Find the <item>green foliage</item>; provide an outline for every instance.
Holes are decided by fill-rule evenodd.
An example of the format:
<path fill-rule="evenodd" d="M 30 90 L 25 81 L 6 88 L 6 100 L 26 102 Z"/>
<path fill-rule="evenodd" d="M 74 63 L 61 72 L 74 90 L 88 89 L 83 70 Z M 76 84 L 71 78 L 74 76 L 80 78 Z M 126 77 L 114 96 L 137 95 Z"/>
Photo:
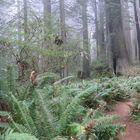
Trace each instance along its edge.
<path fill-rule="evenodd" d="M 5 117 L 10 116 L 10 113 L 5 111 L 0 111 L 0 115 L 1 117 Z"/>
<path fill-rule="evenodd" d="M 87 85 L 85 86 L 89 86 L 92 82 L 93 84 L 96 83 L 97 85 L 97 90 L 94 91 L 94 94 L 93 94 L 87 98 L 86 98 L 85 102 L 86 106 L 96 108 L 101 105 L 103 105 L 107 107 L 105 108 L 110 110 L 113 106 L 111 106 L 117 102 L 115 101 L 122 101 L 128 99 L 135 90 L 136 89 L 131 89 L 131 86 L 127 79 L 127 80 L 123 78 L 114 77 L 112 78 L 105 78 L 94 80 L 95 81 L 86 82 Z M 131 84 L 133 84 L 133 80 L 132 82 Z"/>
<path fill-rule="evenodd" d="M 140 123 L 140 112 L 135 113 L 131 114 L 131 116 L 130 116 L 133 121 Z"/>
<path fill-rule="evenodd" d="M 57 74 L 53 73 L 51 73 L 47 72 L 47 73 L 40 74 L 37 78 L 37 81 L 39 85 L 37 86 L 40 87 L 40 88 L 45 86 L 47 84 L 52 84 L 59 79 L 59 76 Z"/>
<path fill-rule="evenodd" d="M 134 121 L 140 123 L 140 98 L 138 97 L 134 99 L 133 99 L 130 106 L 130 118 Z M 138 92 L 138 94 L 139 94 L 139 93 Z"/>
<path fill-rule="evenodd" d="M 106 116 L 103 112 L 107 107 L 112 105 L 112 101 L 114 102 L 126 99 L 134 92 L 138 92 L 139 81 L 139 77 L 131 77 L 127 78 L 123 77 L 106 78 L 98 79 L 89 81 L 85 81 L 77 82 L 66 85 L 53 85 L 46 83 L 42 86 L 38 86 L 31 92 L 29 86 L 22 87 L 18 87 L 16 84 L 11 86 L 16 90 L 8 88 L 9 89 L 2 88 L 3 92 L 5 89 L 5 95 L 7 99 L 8 103 L 12 104 L 10 114 L 5 112 L 1 112 L 3 116 L 10 116 L 9 126 L 14 129 L 15 132 L 20 133 L 27 133 L 36 136 L 39 140 L 50 139 L 55 139 L 59 136 L 59 139 L 68 139 L 68 137 L 75 135 L 80 139 L 85 139 L 88 137 L 94 137 L 94 139 L 100 139 L 104 138 L 107 140 L 111 138 L 114 139 L 117 135 L 124 127 L 123 125 L 119 125 L 113 123 L 116 117 L 112 116 Z M 95 124 L 86 134 L 83 130 L 90 121 L 96 122 Z M 38 85 L 44 80 L 43 75 L 39 75 L 38 78 L 41 77 L 43 78 L 38 79 Z M 7 79 L 8 83 L 13 84 L 11 80 L 13 76 L 9 76 Z M 52 74 L 52 78 L 56 76 Z M 12 75 L 10 71 L 9 75 Z M 89 109 L 92 108 L 93 110 Z"/>
<path fill-rule="evenodd" d="M 38 140 L 35 136 L 31 136 L 30 134 L 25 133 L 21 133 L 13 132 L 13 131 L 9 129 L 7 130 L 6 130 L 4 134 L 0 135 L 0 140 Z"/>
<path fill-rule="evenodd" d="M 91 118 L 85 114 L 89 114 L 88 110 L 82 106 L 84 100 L 96 91 L 98 88 L 97 83 L 96 85 L 87 87 L 87 88 L 83 87 L 83 91 L 77 87 L 63 86 L 53 88 L 52 86 L 44 87 L 44 89 L 37 89 L 35 92 L 35 97 L 33 94 L 34 102 L 34 108 L 32 111 L 32 104 L 30 104 L 26 101 L 20 101 L 15 98 L 15 96 L 11 95 L 13 101 L 16 107 L 15 108 L 16 115 L 17 117 L 12 121 L 10 126 L 14 128 L 17 131 L 21 133 L 28 133 L 36 136 L 40 139 L 47 137 L 47 139 L 51 139 L 56 137 L 57 136 L 62 136 L 73 135 L 78 133 L 83 135 L 83 133 L 80 128 L 83 128 L 86 124 Z M 101 115 L 94 115 L 96 114 L 100 114 L 96 111 L 92 114 L 90 115 L 96 118 L 94 118 L 97 123 L 101 122 L 103 126 L 106 123 L 102 123 L 105 122 L 112 123 L 112 119 L 109 118 L 111 117 L 98 117 Z M 70 131 L 68 131 L 68 128 L 70 128 Z M 97 125 L 97 127 L 99 126 L 101 125 Z"/>
<path fill-rule="evenodd" d="M 140 77 L 138 76 L 134 77 L 130 77 L 128 81 L 128 84 L 130 88 L 133 92 L 132 96 L 133 98 L 132 102 L 130 106 L 130 116 L 134 121 L 139 122 L 140 122 L 139 115 L 140 117 L 140 87 L 139 89 L 140 85 L 140 81 L 139 83 L 140 79 Z"/>
<path fill-rule="evenodd" d="M 80 134 L 81 132 L 82 134 L 82 130 L 83 126 L 81 124 L 75 123 L 73 123 L 69 125 L 68 132 L 71 136 L 75 136 Z"/>
<path fill-rule="evenodd" d="M 9 124 L 12 129 L 13 127 L 15 131 L 19 133 L 27 133 L 31 135 L 33 135 L 42 140 L 45 138 L 50 139 L 56 138 L 58 136 L 63 136 L 65 137 L 73 135 L 77 133 L 78 130 L 80 134 L 84 134 L 81 130 L 82 133 L 80 133 L 80 128 L 83 128 L 90 119 L 89 111 L 85 106 L 84 108 L 83 104 L 86 98 L 92 96 L 90 95 L 94 95 L 97 96 L 96 92 L 98 89 L 98 83 L 94 82 L 94 85 L 89 83 L 86 82 L 80 83 L 77 85 L 73 84 L 69 85 L 54 86 L 48 85 L 47 84 L 42 88 L 36 88 L 34 92 L 32 94 L 32 98 L 31 100 L 30 96 L 25 96 L 28 98 L 22 98 L 14 93 L 13 92 L 9 92 L 9 96 L 11 99 L 13 106 L 12 105 L 13 110 L 11 113 L 10 118 L 12 118 Z M 100 118 L 99 122 L 102 122 L 100 117 L 100 114 L 98 110 L 97 111 L 90 115 L 98 122 L 98 118 Z M 71 131 L 67 130 L 71 127 Z M 73 125 L 73 124 L 77 124 L 78 125 Z M 26 89 L 23 88 L 25 91 Z M 26 92 L 29 94 L 31 93 Z M 106 119 L 105 122 L 107 122 Z M 110 120 L 109 123 L 111 123 Z M 97 121 L 96 119 L 97 116 Z"/>
<path fill-rule="evenodd" d="M 120 133 L 120 131 L 124 131 L 124 126 L 113 124 L 106 124 L 104 125 L 96 126 L 95 128 L 90 131 L 93 133 L 95 133 L 96 137 L 97 140 L 110 140 L 108 139 L 117 140 L 118 139 L 117 136 L 118 133 Z"/>
<path fill-rule="evenodd" d="M 99 118 L 99 115 L 96 119 L 96 116 L 92 121 L 96 122 L 95 123 L 90 129 L 89 131 L 85 132 L 84 130 L 85 126 L 83 125 L 79 125 L 81 124 L 74 123 L 69 126 L 70 128 L 69 127 L 69 132 L 71 135 L 72 136 L 77 136 L 79 140 L 81 140 L 86 139 L 91 137 L 97 140 L 107 140 L 111 139 L 115 140 L 117 137 L 118 133 L 123 132 L 125 127 L 125 126 L 118 124 L 120 125 L 116 124 L 113 124 L 113 122 L 116 118 L 116 116 L 100 116 Z"/>
<path fill-rule="evenodd" d="M 93 78 L 98 77 L 105 77 L 105 76 L 109 77 L 113 77 L 113 73 L 109 67 L 108 64 L 98 60 L 96 60 L 92 65 L 92 77 L 95 77 Z"/>

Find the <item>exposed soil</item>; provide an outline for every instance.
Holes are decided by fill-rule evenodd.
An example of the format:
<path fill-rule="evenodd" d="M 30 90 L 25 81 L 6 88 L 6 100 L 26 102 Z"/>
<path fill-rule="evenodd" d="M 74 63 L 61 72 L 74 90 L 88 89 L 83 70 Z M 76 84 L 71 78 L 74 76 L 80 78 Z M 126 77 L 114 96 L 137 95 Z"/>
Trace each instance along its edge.
<path fill-rule="evenodd" d="M 115 114 L 119 116 L 120 117 L 119 122 L 120 123 L 124 124 L 126 125 L 126 129 L 123 135 L 120 136 L 120 140 L 140 140 L 140 124 L 138 124 L 134 122 L 133 122 L 129 119 L 129 115 L 128 110 L 129 112 L 129 107 L 130 101 L 126 102 L 119 102 L 115 107 L 111 113 L 108 114 Z"/>

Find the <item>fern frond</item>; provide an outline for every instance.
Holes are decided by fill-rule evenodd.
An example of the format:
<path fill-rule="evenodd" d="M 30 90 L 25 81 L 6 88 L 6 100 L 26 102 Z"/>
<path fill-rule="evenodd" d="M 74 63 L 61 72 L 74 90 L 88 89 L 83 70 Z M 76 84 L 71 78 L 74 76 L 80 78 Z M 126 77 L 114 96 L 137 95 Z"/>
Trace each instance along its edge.
<path fill-rule="evenodd" d="M 24 102 L 19 101 L 14 97 L 16 96 L 12 95 L 11 96 L 14 102 L 18 108 L 18 109 L 20 112 L 22 121 L 23 121 L 25 126 L 28 130 L 28 133 L 35 135 L 37 135 L 37 130 L 33 120 L 32 119 L 31 115 L 30 114 L 29 108 L 28 108 L 26 103 Z"/>
<path fill-rule="evenodd" d="M 5 133 L 1 135 L 0 138 L 2 140 L 38 140 L 36 137 L 26 133 L 16 133 L 12 131 L 14 130 L 10 129 L 8 129 L 4 132 Z"/>
<path fill-rule="evenodd" d="M 83 100 L 90 95 L 94 93 L 92 92 L 97 90 L 97 87 L 95 86 L 93 87 L 91 87 L 87 89 L 80 93 L 71 100 L 70 104 L 67 105 L 69 106 L 67 106 L 62 114 L 60 121 L 61 126 L 60 127 L 61 132 L 63 128 L 64 129 L 66 126 L 74 116 L 74 112 L 76 112 L 77 108 L 78 108 L 80 103 L 82 103 Z"/>

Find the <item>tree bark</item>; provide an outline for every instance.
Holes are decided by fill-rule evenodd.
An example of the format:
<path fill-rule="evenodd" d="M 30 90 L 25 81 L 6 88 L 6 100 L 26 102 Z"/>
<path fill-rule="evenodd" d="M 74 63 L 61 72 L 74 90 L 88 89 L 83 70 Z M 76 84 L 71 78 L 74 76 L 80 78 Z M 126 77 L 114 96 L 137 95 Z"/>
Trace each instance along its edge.
<path fill-rule="evenodd" d="M 46 42 L 50 33 L 51 35 L 52 30 L 51 19 L 51 11 L 52 13 L 51 6 L 51 0 L 43 0 L 44 12 L 44 39 Z"/>
<path fill-rule="evenodd" d="M 20 2 L 21 1 L 17 0 L 17 8 L 18 22 L 18 26 L 17 24 L 18 28 L 18 38 L 17 36 L 18 40 L 19 44 L 20 43 L 22 39 L 21 38 L 21 34 L 20 36 L 21 30 L 21 21 L 20 17 L 21 19 L 20 15 L 21 17 L 20 10 L 21 10 L 20 7 Z"/>
<path fill-rule="evenodd" d="M 99 0 L 99 51 L 100 49 L 99 57 L 102 62 L 106 62 L 106 51 L 105 40 L 105 36 L 104 33 L 105 35 L 104 24 L 104 15 L 105 17 L 104 12 L 104 1 L 103 0 Z"/>
<path fill-rule="evenodd" d="M 136 24 L 137 38 L 139 51 L 139 62 L 140 60 L 140 28 L 138 14 L 136 4 L 136 0 L 134 0 L 134 11 Z"/>
<path fill-rule="evenodd" d="M 112 68 L 115 74 L 119 74 L 117 73 L 123 74 L 127 73 L 129 66 L 129 58 L 128 51 L 127 51 L 125 39 L 123 29 L 122 17 L 121 8 L 121 1 L 119 0 L 105 0 L 106 6 L 106 19 L 107 25 L 108 35 L 110 39 L 110 51 L 112 55 L 111 56 Z"/>
<path fill-rule="evenodd" d="M 131 40 L 130 29 L 130 16 L 129 9 L 128 0 L 121 0 L 121 4 L 122 18 L 123 28 L 124 36 L 126 44 L 126 46 L 128 53 L 130 59 L 129 59 L 132 64 L 133 59 L 132 58 L 132 49 L 133 49 L 131 44 L 132 44 Z"/>
<path fill-rule="evenodd" d="M 89 45 L 88 30 L 88 26 L 87 11 L 87 1 L 83 0 L 81 1 L 82 9 L 82 23 L 83 37 L 83 48 L 85 52 L 83 56 L 83 76 L 81 77 L 85 78 L 89 78 L 90 76 L 90 52 Z"/>
<path fill-rule="evenodd" d="M 97 0 L 93 0 L 92 5 L 93 3 L 93 7 L 95 19 L 95 29 L 96 41 L 97 55 L 97 59 L 99 59 L 99 42 L 98 39 L 99 41 L 98 37 L 99 39 L 98 34 L 99 29 L 98 24 L 98 15 L 97 4 Z"/>
<path fill-rule="evenodd" d="M 60 10 L 60 22 L 61 34 L 63 42 L 66 43 L 66 33 L 65 20 L 65 11 L 64 0 L 59 0 Z"/>
<path fill-rule="evenodd" d="M 27 15 L 28 17 L 27 6 L 27 0 L 24 0 L 24 41 L 26 42 L 28 39 L 28 23 L 27 25 L 28 21 L 28 19 Z"/>
<path fill-rule="evenodd" d="M 42 45 L 42 46 L 44 49 L 48 49 L 51 45 L 51 40 L 50 35 L 52 32 L 51 17 L 51 10 L 52 12 L 51 7 L 51 0 L 43 0 L 43 10 L 44 22 L 43 20 L 44 24 L 44 28 L 43 26 L 44 30 L 44 39 Z M 46 70 L 48 67 L 49 63 L 52 63 L 49 61 L 49 57 L 45 56 L 44 58 L 44 56 L 40 56 L 41 60 L 40 63 L 41 67 L 41 71 L 44 72 L 46 72 Z"/>
<path fill-rule="evenodd" d="M 66 43 L 66 30 L 65 15 L 65 5 L 64 0 L 59 0 L 60 12 L 60 23 L 61 35 L 63 42 L 64 47 Z M 64 63 L 63 61 L 64 65 L 64 69 L 62 71 L 63 75 L 62 73 L 63 77 L 67 77 L 68 75 L 68 66 L 67 57 L 66 59 L 64 55 L 64 61 L 63 59 Z M 64 49 L 65 51 L 65 48 Z"/>

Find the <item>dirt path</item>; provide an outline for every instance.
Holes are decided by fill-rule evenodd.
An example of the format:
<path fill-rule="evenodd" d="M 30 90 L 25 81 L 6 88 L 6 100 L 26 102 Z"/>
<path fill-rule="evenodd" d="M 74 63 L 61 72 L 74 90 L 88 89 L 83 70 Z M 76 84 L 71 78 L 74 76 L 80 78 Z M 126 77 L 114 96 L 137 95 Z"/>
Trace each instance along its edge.
<path fill-rule="evenodd" d="M 126 126 L 126 130 L 123 136 L 120 136 L 120 140 L 140 140 L 140 125 L 133 122 L 129 120 L 128 112 L 129 108 L 128 104 L 130 104 L 130 102 L 119 102 L 111 113 L 108 114 L 116 114 L 120 117 L 119 122 L 125 124 Z"/>

